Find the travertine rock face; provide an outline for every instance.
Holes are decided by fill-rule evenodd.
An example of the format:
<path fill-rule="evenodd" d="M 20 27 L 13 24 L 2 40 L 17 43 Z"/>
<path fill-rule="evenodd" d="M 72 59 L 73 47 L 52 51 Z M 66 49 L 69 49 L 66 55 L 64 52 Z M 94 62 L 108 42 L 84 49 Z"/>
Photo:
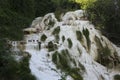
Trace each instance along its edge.
<path fill-rule="evenodd" d="M 33 75 L 35 75 L 38 80 L 114 80 L 114 75 L 119 74 L 120 76 L 120 49 L 118 48 L 105 37 L 99 31 L 94 28 L 94 25 L 89 22 L 86 17 L 83 10 L 76 10 L 78 11 L 74 11 L 68 12 L 62 16 L 61 21 L 58 21 L 55 16 L 54 13 L 50 13 L 46 15 L 43 17 L 39 17 L 34 20 L 31 25 L 32 29 L 33 28 L 41 30 L 37 33 L 33 33 L 25 35 L 26 46 L 25 51 L 30 53 L 29 54 L 31 55 L 30 64 L 30 68 Z"/>

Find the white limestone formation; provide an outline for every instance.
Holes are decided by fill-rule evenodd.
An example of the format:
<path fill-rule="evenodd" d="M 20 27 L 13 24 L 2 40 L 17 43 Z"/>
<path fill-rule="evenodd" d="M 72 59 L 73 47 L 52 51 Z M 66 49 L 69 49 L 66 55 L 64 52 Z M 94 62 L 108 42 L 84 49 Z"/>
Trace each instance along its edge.
<path fill-rule="evenodd" d="M 62 17 L 62 21 L 59 22 L 55 17 L 56 16 L 52 13 L 47 14 L 43 17 L 39 17 L 35 19 L 32 23 L 31 28 L 38 29 L 39 27 L 40 31 L 35 33 L 35 32 L 29 33 L 31 30 L 27 30 L 28 32 L 29 34 L 27 34 L 26 33 L 24 41 L 27 43 L 25 45 L 26 47 L 24 51 L 28 52 L 31 56 L 31 58 L 29 62 L 29 66 L 33 75 L 38 79 L 36 80 L 114 80 L 114 75 L 119 74 L 120 76 L 120 48 L 117 47 L 104 36 L 97 30 L 95 29 L 93 24 L 92 24 L 88 21 L 83 13 L 85 12 L 81 10 L 80 10 L 68 12 Z M 39 42 L 41 43 L 39 45 L 38 41 Z"/>

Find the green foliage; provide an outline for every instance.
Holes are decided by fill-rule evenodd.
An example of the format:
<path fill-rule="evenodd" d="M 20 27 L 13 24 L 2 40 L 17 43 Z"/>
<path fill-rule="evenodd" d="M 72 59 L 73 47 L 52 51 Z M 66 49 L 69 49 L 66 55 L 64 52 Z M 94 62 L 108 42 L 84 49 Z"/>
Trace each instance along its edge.
<path fill-rule="evenodd" d="M 58 9 L 58 5 L 55 0 L 28 0 L 30 1 L 26 0 L 18 0 L 20 1 L 12 0 L 0 0 L 0 33 L 1 33 L 3 34 L 0 34 L 1 37 L 6 37 L 10 39 L 13 39 L 12 36 L 13 38 L 14 36 L 14 40 L 18 40 L 22 39 L 23 34 L 22 31 L 23 28 L 29 27 L 30 24 L 33 19 L 34 18 L 40 16 L 42 16 L 50 12 L 52 12 L 61 11 Z M 72 8 L 73 8 L 77 5 L 73 4 L 76 2 L 72 2 L 68 0 L 64 1 L 58 0 L 58 2 L 60 2 L 61 9 L 65 6 L 67 7 L 63 9 Z M 53 26 L 54 23 L 53 22 L 49 22 L 51 23 L 49 24 Z M 20 34 L 15 34 L 18 33 Z M 2 33 L 4 32 L 4 34 Z M 67 5 L 68 4 L 70 5 Z M 71 6 L 73 7 L 70 7 Z"/>
<path fill-rule="evenodd" d="M 27 80 L 27 79 L 31 80 L 35 80 L 35 78 L 31 73 L 29 67 L 29 61 L 30 57 L 28 56 L 22 58 L 19 62 L 15 61 L 13 56 L 11 54 L 13 53 L 11 52 L 9 47 L 11 47 L 7 44 L 6 40 L 2 39 L 1 41 L 0 39 L 1 44 L 0 42 L 0 79 L 3 80 L 10 80 L 8 79 L 15 80 Z"/>
<path fill-rule="evenodd" d="M 48 25 L 50 26 L 48 27 L 53 27 L 55 23 L 55 22 L 50 20 Z"/>
<path fill-rule="evenodd" d="M 52 41 L 51 40 L 48 44 L 48 51 L 54 51 L 54 46 Z"/>
<path fill-rule="evenodd" d="M 91 42 L 89 37 L 89 33 L 88 29 L 83 29 L 83 33 L 87 41 L 87 44 L 88 49 L 89 51 L 90 47 Z"/>
<path fill-rule="evenodd" d="M 57 63 L 57 59 L 59 54 L 58 51 L 55 51 L 52 56 L 52 60 L 56 65 Z"/>
<path fill-rule="evenodd" d="M 68 11 L 60 8 L 57 8 L 59 9 L 54 12 L 55 16 L 58 21 L 61 21 L 61 15 L 65 13 L 66 12 Z"/>
<path fill-rule="evenodd" d="M 111 55 L 111 51 L 108 47 L 104 47 L 106 48 L 103 48 L 103 53 L 104 57 L 110 56 Z"/>
<path fill-rule="evenodd" d="M 36 17 L 43 16 L 48 13 L 53 12 L 55 11 L 56 7 L 56 5 L 51 1 L 53 0 L 34 0 L 35 2 L 35 15 Z"/>
<path fill-rule="evenodd" d="M 18 0 L 20 1 L 13 0 L 9 0 L 10 5 L 10 9 L 15 12 L 20 14 L 22 16 L 27 17 L 31 19 L 32 18 L 33 19 L 35 15 L 35 9 L 34 8 L 35 4 L 34 0 L 28 0 L 30 1 L 26 0 Z"/>
<path fill-rule="evenodd" d="M 59 34 L 55 35 L 56 42 L 59 43 L 59 35 L 57 35 Z"/>
<path fill-rule="evenodd" d="M 67 39 L 68 43 L 68 47 L 71 48 L 73 44 L 70 38 Z"/>
<path fill-rule="evenodd" d="M 109 67 L 112 67 L 110 66 L 112 61 L 108 58 L 111 56 L 111 51 L 108 47 L 104 47 L 102 50 L 101 56 L 102 60 L 101 58 L 102 65 Z M 112 65 L 113 67 L 113 64 Z"/>
<path fill-rule="evenodd" d="M 55 15 L 58 21 L 61 21 L 61 14 L 63 14 L 68 11 L 77 10 L 75 9 L 80 9 L 80 4 L 75 2 L 76 1 L 70 0 L 51 0 L 55 3 L 53 4 L 56 4 Z"/>
<path fill-rule="evenodd" d="M 17 12 L 16 10 L 20 11 L 19 8 L 18 8 L 14 5 L 19 5 L 19 2 L 14 3 L 14 1 L 17 1 L 15 0 L 5 0 L 6 3 L 5 4 L 3 0 L 0 1 L 4 3 L 1 3 L 0 8 L 0 34 L 1 38 L 6 38 L 6 37 L 10 39 L 14 39 L 18 40 L 22 39 L 22 29 L 26 27 L 28 27 L 34 16 L 33 16 L 33 12 L 31 15 L 32 17 L 28 16 L 25 16 L 28 14 L 29 15 L 30 12 L 25 10 L 26 11 L 25 13 L 21 12 L 22 13 Z M 31 8 L 28 8 L 33 5 L 25 6 L 27 7 L 23 9 L 23 7 L 21 4 L 20 8 L 21 6 L 21 10 L 23 10 L 27 8 L 31 9 L 29 10 L 32 11 Z M 25 1 L 25 0 L 22 1 L 20 0 L 22 4 L 24 1 L 25 3 L 26 4 L 30 2 L 26 2 Z M 26 14 L 26 15 L 22 15 L 25 14 Z M 15 34 L 18 33 L 20 34 Z"/>
<path fill-rule="evenodd" d="M 90 6 L 85 10 L 87 10 L 89 21 L 90 19 L 92 23 L 96 25 L 97 28 L 101 30 L 104 35 L 106 36 L 112 41 L 117 44 L 120 42 L 120 34 L 119 36 L 120 32 L 120 16 L 119 12 L 120 14 L 120 8 L 119 10 L 120 5 L 120 1 L 118 0 L 116 2 L 113 0 L 96 0 L 96 2 L 94 2 L 94 6 Z"/>
<path fill-rule="evenodd" d="M 48 43 L 48 47 L 47 45 L 49 53 L 51 51 L 57 50 L 56 49 L 58 48 L 56 44 L 55 44 L 51 41 L 49 42 Z"/>
<path fill-rule="evenodd" d="M 109 68 L 112 68 L 113 67 L 116 62 L 117 62 L 118 62 L 117 58 L 115 61 L 116 61 L 115 63 L 114 61 L 114 60 L 109 58 L 112 57 L 112 54 L 115 56 L 115 54 L 113 54 L 110 49 L 109 49 L 107 45 L 104 47 L 101 42 L 101 38 L 100 40 L 96 35 L 95 38 L 96 44 L 98 48 L 98 57 L 97 62 L 98 62 L 103 65 Z M 114 64 L 113 65 L 113 63 L 114 63 Z"/>
<path fill-rule="evenodd" d="M 74 1 L 81 4 L 81 8 L 83 9 L 87 9 L 86 8 L 93 5 L 93 3 L 97 0 L 76 0 Z"/>
<path fill-rule="evenodd" d="M 83 69 L 85 68 L 81 68 L 81 66 L 83 67 L 81 63 L 80 67 L 80 68 L 74 67 L 76 68 L 71 67 L 70 63 L 71 65 L 71 63 L 75 65 L 74 66 L 76 65 L 74 64 L 75 62 L 70 56 L 68 50 L 66 49 L 64 50 L 62 50 L 61 53 L 60 53 L 56 51 L 57 52 L 53 53 L 52 57 L 52 61 L 56 64 L 57 68 L 58 68 L 65 72 L 67 76 L 68 75 L 69 75 L 75 80 L 83 80 L 82 75 L 81 77 L 80 70 Z M 65 80 L 65 75 L 64 78 Z"/>
<path fill-rule="evenodd" d="M 65 36 L 62 36 L 62 42 L 66 41 L 65 40 Z"/>
<path fill-rule="evenodd" d="M 59 26 L 57 27 L 56 27 L 52 33 L 54 35 L 59 34 L 60 30 L 60 26 Z"/>
<path fill-rule="evenodd" d="M 114 76 L 114 80 L 120 80 L 120 75 L 118 74 Z"/>
<path fill-rule="evenodd" d="M 56 27 L 52 33 L 55 37 L 57 43 L 59 41 L 59 37 L 60 27 L 59 25 L 58 27 Z"/>
<path fill-rule="evenodd" d="M 41 37 L 41 41 L 43 41 L 43 43 L 46 39 L 47 37 L 44 33 Z"/>
<path fill-rule="evenodd" d="M 6 44 L 6 40 L 3 40 L 7 38 L 11 40 L 21 40 L 23 37 L 23 31 L 22 33 L 23 28 L 29 27 L 29 26 L 31 22 L 34 18 L 39 16 L 43 16 L 48 13 L 51 12 L 59 11 L 58 8 L 58 4 L 57 4 L 52 0 L 0 0 L 0 79 L 3 80 L 10 80 L 8 79 L 15 80 L 35 80 L 35 79 L 30 73 L 29 67 L 28 66 L 28 62 L 29 58 L 26 57 L 21 60 L 20 62 L 16 62 L 12 56 L 11 55 L 13 52 L 10 51 L 10 45 L 8 45 Z M 61 7 L 66 6 L 66 8 L 72 8 L 75 7 L 75 4 L 73 4 L 75 2 L 69 4 L 69 7 L 67 7 L 63 1 L 62 5 L 60 2 Z M 52 45 L 52 48 L 49 48 L 50 50 L 48 51 L 52 51 L 52 49 L 56 49 L 57 49 L 57 45 L 54 44 L 54 48 L 52 43 L 49 43 L 49 47 Z M 55 34 L 57 41 L 59 37 L 59 35 L 58 37 L 59 32 L 59 28 L 57 32 L 55 30 Z M 42 41 L 45 41 L 46 38 L 44 34 L 42 37 Z M 52 22 L 51 22 L 48 24 L 52 26 L 55 24 Z M 66 2 L 69 3 L 69 1 Z M 58 0 L 60 1 L 62 0 Z M 72 7 L 71 6 L 72 4 Z"/>
<path fill-rule="evenodd" d="M 83 37 L 81 32 L 80 31 L 76 31 L 77 41 L 78 39 L 81 43 Z"/>
<path fill-rule="evenodd" d="M 52 0 L 56 5 L 57 9 L 56 7 L 56 10 L 59 8 L 66 10 L 76 9 L 80 9 L 80 4 L 75 2 L 74 0 Z"/>

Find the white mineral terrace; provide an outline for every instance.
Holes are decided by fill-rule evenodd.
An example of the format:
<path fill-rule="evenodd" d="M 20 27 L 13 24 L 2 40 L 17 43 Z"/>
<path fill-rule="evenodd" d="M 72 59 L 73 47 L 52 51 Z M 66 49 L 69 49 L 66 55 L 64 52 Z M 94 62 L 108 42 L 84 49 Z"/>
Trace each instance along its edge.
<path fill-rule="evenodd" d="M 67 62 L 69 63 L 69 67 L 74 68 L 80 68 L 79 64 L 83 65 L 83 66 L 85 69 L 84 73 L 82 70 L 78 70 L 80 75 L 83 77 L 83 80 L 113 80 L 114 75 L 119 74 L 120 74 L 120 73 L 119 69 L 109 69 L 96 61 L 99 57 L 100 52 L 97 51 L 102 48 L 101 47 L 101 46 L 110 50 L 111 54 L 111 55 L 114 59 L 114 53 L 117 52 L 116 54 L 119 58 L 120 56 L 120 49 L 117 47 L 112 43 L 97 30 L 93 27 L 95 26 L 89 22 L 86 18 L 84 14 L 85 11 L 79 10 L 75 11 L 72 11 L 68 12 L 64 15 L 61 17 L 61 21 L 58 21 L 55 17 L 54 13 L 50 13 L 46 15 L 43 17 L 39 17 L 35 19 L 32 23 L 30 28 L 34 28 L 34 30 L 28 29 L 23 30 L 26 31 L 27 31 L 24 37 L 23 41 L 24 43 L 20 45 L 24 45 L 25 47 L 24 51 L 29 52 L 29 53 L 31 56 L 31 58 L 29 62 L 29 66 L 33 75 L 38 79 L 36 80 L 61 80 L 63 77 L 64 75 L 65 79 L 66 80 L 75 80 L 73 76 L 69 75 L 66 75 L 66 72 L 61 70 L 61 69 L 56 67 L 56 64 L 52 61 L 54 52 L 56 51 L 60 53 L 61 56 L 63 54 L 59 52 L 63 51 L 61 50 L 67 49 L 70 56 L 74 61 L 74 63 L 71 61 Z M 57 47 L 55 50 L 51 51 L 49 51 L 49 45 L 48 47 L 49 42 L 52 42 L 54 46 L 55 43 Z M 13 41 L 11 45 L 16 46 L 20 43 L 19 42 Z M 46 35 L 46 38 L 43 42 L 42 37 L 44 35 Z M 70 45 L 68 40 L 71 40 L 71 47 L 69 47 Z M 57 61 L 60 61 L 60 59 L 58 55 L 57 57 Z M 80 35 L 78 37 L 76 34 L 77 31 Z M 70 57 L 66 57 L 67 60 Z M 81 41 L 79 40 L 78 39 L 78 38 L 82 40 Z M 40 31 L 36 30 L 39 29 Z M 81 35 L 82 37 L 82 38 L 80 37 Z M 49 23 L 52 22 L 51 24 Z M 57 33 L 52 33 L 55 32 Z"/>

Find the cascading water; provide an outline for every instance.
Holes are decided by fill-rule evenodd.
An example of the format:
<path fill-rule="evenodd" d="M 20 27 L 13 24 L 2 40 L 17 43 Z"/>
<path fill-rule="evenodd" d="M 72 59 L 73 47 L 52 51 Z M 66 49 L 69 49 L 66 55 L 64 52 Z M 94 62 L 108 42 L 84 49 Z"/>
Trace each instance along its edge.
<path fill-rule="evenodd" d="M 33 33 L 26 36 L 25 37 L 25 41 L 27 42 L 25 51 L 30 53 L 29 54 L 31 55 L 30 64 L 29 66 L 33 75 L 38 79 L 36 80 L 113 80 L 114 75 L 119 74 L 120 76 L 120 68 L 119 70 L 120 64 L 120 49 L 118 48 L 113 44 L 97 30 L 94 27 L 86 18 L 84 14 L 84 11 L 80 10 L 68 12 L 63 16 L 62 15 L 61 21 L 58 21 L 53 13 L 48 14 L 43 17 L 39 17 L 34 20 L 31 26 L 33 28 L 39 29 L 41 31 L 38 33 Z M 32 40 L 30 43 L 29 40 Z M 39 40 L 40 44 L 38 42 Z"/>

